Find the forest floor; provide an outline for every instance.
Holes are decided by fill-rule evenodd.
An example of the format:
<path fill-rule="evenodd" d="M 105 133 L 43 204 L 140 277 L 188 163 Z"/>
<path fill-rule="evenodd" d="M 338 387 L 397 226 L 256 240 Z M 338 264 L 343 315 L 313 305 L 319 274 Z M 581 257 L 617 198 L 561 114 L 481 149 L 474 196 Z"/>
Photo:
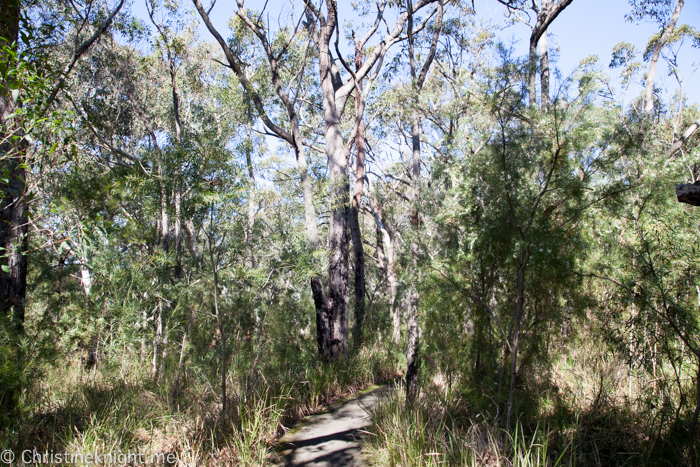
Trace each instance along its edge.
<path fill-rule="evenodd" d="M 393 382 L 379 386 L 374 386 L 349 399 L 334 403 L 322 412 L 306 417 L 280 439 L 278 452 L 280 459 L 278 466 L 289 467 L 305 466 L 312 467 L 324 467 L 339 466 L 358 467 L 366 465 L 361 456 L 360 443 L 367 427 L 372 423 L 370 414 L 379 399 L 384 397 L 397 388 Z"/>

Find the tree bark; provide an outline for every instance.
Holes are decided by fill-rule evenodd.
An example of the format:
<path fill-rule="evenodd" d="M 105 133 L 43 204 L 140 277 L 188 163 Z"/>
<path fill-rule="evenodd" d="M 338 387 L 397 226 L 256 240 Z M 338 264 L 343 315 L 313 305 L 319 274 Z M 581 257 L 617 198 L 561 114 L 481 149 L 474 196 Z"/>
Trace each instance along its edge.
<path fill-rule="evenodd" d="M 349 249 L 348 240 L 349 183 L 347 171 L 348 152 L 343 142 L 340 127 L 340 119 L 335 104 L 332 69 L 332 62 L 329 51 L 321 45 L 319 53 L 319 64 L 323 97 L 325 136 L 330 178 L 331 214 L 330 218 L 329 239 L 330 256 L 328 278 L 328 308 L 330 321 L 331 341 L 330 355 L 332 359 L 346 358 L 348 349 L 349 278 Z"/>
<path fill-rule="evenodd" d="M 548 54 L 547 41 L 547 34 L 545 30 L 539 41 L 540 64 L 541 86 L 541 109 L 546 112 L 549 108 L 550 104 L 550 98 L 549 81 L 550 75 Z"/>
<path fill-rule="evenodd" d="M 174 191 L 174 206 L 175 210 L 174 217 L 174 239 L 176 254 L 176 277 L 180 277 L 182 270 L 182 231 L 181 214 L 182 194 L 178 186 Z"/>
<path fill-rule="evenodd" d="M 186 246 L 192 258 L 198 266 L 201 258 L 198 248 L 195 226 L 192 220 L 186 220 L 183 225 L 186 236 Z"/>
<path fill-rule="evenodd" d="M 675 154 L 675 152 L 679 150 L 688 139 L 693 135 L 700 125 L 700 117 L 694 123 L 689 126 L 681 137 L 676 141 L 674 143 L 668 153 L 669 157 Z"/>
<path fill-rule="evenodd" d="M 415 402 L 419 392 L 418 377 L 420 362 L 419 358 L 420 332 L 418 317 L 418 308 L 419 294 L 412 286 L 407 293 L 407 310 L 408 314 L 407 329 L 407 336 L 408 340 L 407 351 L 406 392 L 406 402 L 410 408 Z"/>
<path fill-rule="evenodd" d="M 160 233 L 162 250 L 167 253 L 169 249 L 169 241 L 168 237 L 169 233 L 169 219 L 167 207 L 167 195 L 165 187 L 165 180 L 162 162 L 158 164 L 158 170 L 160 186 L 160 210 L 161 208 L 160 217 L 161 217 L 160 222 L 161 229 Z"/>
<path fill-rule="evenodd" d="M 396 300 L 398 289 L 398 279 L 396 273 L 395 259 L 394 236 L 393 231 L 389 229 L 383 216 L 381 207 L 374 194 L 373 201 L 375 212 L 375 222 L 377 227 L 378 245 L 386 246 L 386 255 L 382 254 L 385 252 L 378 253 L 380 260 L 385 259 L 386 263 L 386 273 L 389 290 L 389 299 L 388 306 L 390 314 L 392 317 L 393 330 L 392 337 L 394 344 L 398 345 L 400 338 L 400 307 L 396 306 Z"/>
<path fill-rule="evenodd" d="M 361 203 L 364 189 L 365 169 L 365 143 L 362 118 L 362 102 L 363 97 L 362 86 L 362 80 L 357 82 L 355 106 L 356 116 L 358 120 L 355 141 L 356 154 L 355 175 L 355 183 L 350 211 L 350 225 L 354 256 L 355 299 L 354 308 L 354 315 L 355 319 L 353 340 L 355 349 L 359 350 L 362 343 L 362 334 L 365 312 L 365 295 L 366 291 L 365 270 L 365 259 L 359 220 L 361 209 Z M 362 67 L 362 49 L 356 39 L 355 44 L 355 61 L 356 71 Z"/>
<path fill-rule="evenodd" d="M 537 72 L 537 47 L 540 40 L 546 33 L 549 26 L 558 16 L 573 0 L 560 0 L 554 4 L 551 0 L 543 0 L 541 8 L 537 8 L 536 3 L 533 1 L 532 9 L 537 13 L 537 19 L 535 25 L 533 26 L 529 44 L 528 77 L 529 103 L 530 107 L 535 107 L 537 100 L 536 80 Z M 503 0 L 497 0 L 508 7 L 507 1 Z"/>
<path fill-rule="evenodd" d="M 682 8 L 684 4 L 684 0 L 677 0 L 677 3 L 669 23 L 663 28 L 662 33 L 654 48 L 650 62 L 649 70 L 647 74 L 645 90 L 644 107 L 644 114 L 650 115 L 654 107 L 653 90 L 657 66 L 661 51 L 668 41 L 674 29 Z"/>
<path fill-rule="evenodd" d="M 695 183 L 689 184 L 676 184 L 675 187 L 677 199 L 678 202 L 683 203 L 689 204 L 695 206 L 700 206 L 700 181 L 696 181 Z"/>
<path fill-rule="evenodd" d="M 339 58 L 352 77 L 347 83 L 343 83 L 330 51 L 330 40 L 338 27 L 337 4 L 332 0 L 325 0 L 326 16 L 319 10 L 311 0 L 304 0 L 307 30 L 316 46 L 321 87 L 325 141 L 330 179 L 330 192 L 331 210 L 329 236 L 330 255 L 327 310 L 330 322 L 331 359 L 346 358 L 348 345 L 347 330 L 349 302 L 348 267 L 349 261 L 348 238 L 349 182 L 347 171 L 349 148 L 344 145 L 341 131 L 340 120 L 349 94 L 377 63 L 381 63 L 388 47 L 399 40 L 405 22 L 409 16 L 408 12 L 399 15 L 395 26 L 369 55 L 359 70 L 352 72 L 340 55 Z M 263 33 L 261 28 L 256 26 L 239 9 L 239 16 L 250 25 L 251 29 L 260 37 Z M 383 7 L 379 7 L 376 21 L 363 43 L 375 32 L 381 22 Z M 419 0 L 416 4 L 418 10 L 436 0 Z M 319 305 L 321 294 L 314 292 L 315 302 Z M 200 0 L 194 0 L 198 5 Z"/>
<path fill-rule="evenodd" d="M 0 86 L 0 172 L 8 174 L 7 181 L 2 183 L 2 204 L 0 213 L 0 257 L 4 257 L 1 263 L 4 267 L 0 271 L 0 303 L 3 314 L 11 316 L 14 328 L 19 333 L 23 333 L 24 313 L 26 290 L 28 235 L 28 225 L 26 201 L 27 192 L 25 164 L 26 141 L 22 137 L 20 123 L 13 115 L 18 105 L 16 84 L 2 80 Z M 19 32 L 20 0 L 1 0 L 0 8 L 0 45 L 16 48 L 13 44 L 17 41 Z M 9 57 L 2 56 L 2 61 L 10 61 Z M 13 135 L 21 137 L 13 142 Z"/>

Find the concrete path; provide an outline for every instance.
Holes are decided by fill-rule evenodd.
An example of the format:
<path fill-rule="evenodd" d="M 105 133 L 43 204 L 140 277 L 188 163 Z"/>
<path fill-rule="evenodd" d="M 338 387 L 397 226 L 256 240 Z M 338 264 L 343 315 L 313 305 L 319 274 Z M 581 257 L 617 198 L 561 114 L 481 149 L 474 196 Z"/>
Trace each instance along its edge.
<path fill-rule="evenodd" d="M 374 407 L 378 399 L 394 389 L 394 385 L 390 384 L 367 391 L 350 400 L 334 404 L 322 413 L 308 416 L 280 439 L 284 467 L 333 467 L 338 466 L 359 467 L 366 466 L 360 455 L 360 446 L 359 441 L 362 435 L 362 430 L 371 424 L 371 419 L 368 412 Z"/>

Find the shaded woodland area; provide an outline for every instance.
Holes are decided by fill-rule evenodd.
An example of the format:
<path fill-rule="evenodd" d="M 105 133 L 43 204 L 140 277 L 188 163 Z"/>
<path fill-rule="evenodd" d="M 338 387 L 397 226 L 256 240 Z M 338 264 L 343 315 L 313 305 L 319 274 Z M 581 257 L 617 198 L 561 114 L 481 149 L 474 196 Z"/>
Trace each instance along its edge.
<path fill-rule="evenodd" d="M 684 97 L 688 65 L 697 70 L 700 30 L 679 20 L 684 8 L 698 8 L 694 0 L 629 0 L 627 21 L 654 23 L 657 30 L 643 50 L 625 41 L 615 46 L 610 57 L 588 57 L 568 76 L 558 71 L 547 43 L 547 30 L 575 0 L 498 0 L 508 20 L 530 26 L 526 57 L 498 39 L 498 27 L 481 19 L 479 2 L 448 0 L 359 1 L 349 18 L 334 0 L 261 4 L 200 0 L 145 0 L 147 17 L 136 16 L 125 0 L 0 0 L 0 441 L 0 450 L 171 453 L 180 465 L 267 465 L 275 461 L 276 439 L 303 416 L 373 384 L 400 378 L 403 388 L 378 405 L 362 450 L 374 466 L 454 465 L 517 466 L 700 465 L 700 223 L 699 104 Z M 659 71 L 667 73 L 674 88 L 660 88 Z M 231 17 L 225 30 L 210 15 Z"/>

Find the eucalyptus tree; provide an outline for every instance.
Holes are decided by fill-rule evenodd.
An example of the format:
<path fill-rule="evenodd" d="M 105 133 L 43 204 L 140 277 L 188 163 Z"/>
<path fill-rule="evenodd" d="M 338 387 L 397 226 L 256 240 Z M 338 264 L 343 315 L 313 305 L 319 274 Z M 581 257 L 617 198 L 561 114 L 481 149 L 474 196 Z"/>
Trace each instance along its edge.
<path fill-rule="evenodd" d="M 644 104 L 643 111 L 647 116 L 651 114 L 654 108 L 654 85 L 657 66 L 662 51 L 668 42 L 672 35 L 684 4 L 684 0 L 677 0 L 673 8 L 671 0 L 629 0 L 633 10 L 628 14 L 627 19 L 631 21 L 639 21 L 645 18 L 650 18 L 657 22 L 661 27 L 661 32 L 650 41 L 649 48 L 653 50 L 649 58 L 649 69 L 645 81 L 645 85 Z"/>
<path fill-rule="evenodd" d="M 237 18 L 253 32 L 262 45 L 269 69 L 270 80 L 286 114 L 289 127 L 285 129 L 283 124 L 278 124 L 273 121 L 272 113 L 264 99 L 266 95 L 252 84 L 245 63 L 240 55 L 240 51 L 232 49 L 213 25 L 209 17 L 213 3 L 209 9 L 205 9 L 200 0 L 193 0 L 195 6 L 208 29 L 215 38 L 223 51 L 229 68 L 233 71 L 247 95 L 252 102 L 258 115 L 267 129 L 275 136 L 290 145 L 294 152 L 297 162 L 304 201 L 305 223 L 308 240 L 308 251 L 313 254 L 319 247 L 319 239 L 316 210 L 314 206 L 312 182 L 307 165 L 299 111 L 299 106 L 304 100 L 300 85 L 306 73 L 307 57 L 306 52 L 300 63 L 285 63 L 289 49 L 295 46 L 300 24 L 296 24 L 290 34 L 282 33 L 275 37 L 265 27 L 260 14 L 252 17 L 244 8 L 242 2 L 238 2 Z M 320 275 L 314 274 L 310 282 L 316 308 L 317 337 L 319 354 L 325 358 L 329 357 L 330 328 L 328 314 L 325 304 L 325 296 Z M 298 68 L 286 73 L 285 64 Z M 283 82 L 287 74 L 291 75 L 286 87 Z"/>
<path fill-rule="evenodd" d="M 418 205 L 420 197 L 420 182 L 422 158 L 421 151 L 421 125 L 417 102 L 424 85 L 436 53 L 441 32 L 444 14 L 444 1 L 440 0 L 437 6 L 434 25 L 432 25 L 433 33 L 429 45 L 427 55 L 422 66 L 417 62 L 415 49 L 416 45 L 414 22 L 414 13 L 412 4 L 409 0 L 408 7 L 408 49 L 411 83 L 414 100 L 411 112 L 411 167 L 410 174 L 412 185 L 412 191 L 411 222 L 416 236 L 420 236 L 420 229 L 421 223 Z M 407 293 L 408 320 L 407 325 L 408 336 L 407 349 L 406 395 L 407 405 L 412 405 L 418 395 L 418 379 L 420 334 L 418 304 L 419 296 L 414 284 L 410 284 Z M 418 266 L 417 257 L 419 253 L 419 242 L 415 239 L 410 246 L 414 266 Z"/>
<path fill-rule="evenodd" d="M 529 14 L 527 10 L 533 10 L 535 23 L 530 25 L 532 31 L 529 39 L 528 78 L 529 100 L 531 108 L 535 106 L 537 101 L 536 81 L 537 75 L 537 66 L 538 44 L 540 49 L 541 97 L 541 105 L 543 109 L 547 109 L 550 101 L 549 78 L 549 64 L 546 40 L 547 29 L 563 10 L 571 4 L 573 0 L 541 0 L 539 4 L 534 0 L 530 4 L 529 0 L 497 0 L 507 8 L 508 14 L 513 15 L 518 19 L 529 24 Z M 528 16 L 528 21 L 521 17 Z"/>
<path fill-rule="evenodd" d="M 408 16 L 407 12 L 400 13 L 395 25 L 365 59 L 361 67 L 354 71 L 343 58 L 338 48 L 339 21 L 336 2 L 328 1 L 319 8 L 311 0 L 304 3 L 305 12 L 289 36 L 296 37 L 301 20 L 305 18 L 304 26 L 315 47 L 315 56 L 319 66 L 320 93 L 322 101 L 324 134 L 331 187 L 331 217 L 329 231 L 330 257 L 327 298 L 319 276 L 312 279 L 312 290 L 317 316 L 317 336 L 319 352 L 326 359 L 345 358 L 348 349 L 349 273 L 348 226 L 349 192 L 347 168 L 350 147 L 354 142 L 361 115 L 357 116 L 346 144 L 342 135 L 341 122 L 347 100 L 359 82 L 372 73 L 376 74 L 389 47 L 399 41 Z M 196 8 L 224 51 L 229 65 L 254 103 L 257 111 L 267 128 L 280 138 L 293 145 L 299 163 L 303 186 L 310 182 L 305 175 L 305 162 L 298 115 L 295 104 L 281 84 L 280 61 L 291 44 L 291 40 L 283 40 L 280 49 L 273 49 L 272 32 L 267 30 L 260 17 L 251 16 L 244 8 L 243 2 L 239 2 L 237 15 L 259 39 L 266 53 L 273 85 L 288 114 L 291 131 L 284 130 L 269 118 L 259 94 L 245 77 L 243 62 L 233 52 L 209 21 L 209 13 L 198 0 L 194 0 Z M 308 186 L 304 190 L 307 224 L 311 247 L 315 249 L 318 242 L 315 230 L 315 216 Z M 384 17 L 384 5 L 378 4 L 376 19 L 363 43 L 375 34 Z M 340 61 L 349 76 L 344 83 L 336 59 Z M 417 3 L 416 11 L 435 1 L 428 0 Z M 331 39 L 336 36 L 335 49 L 337 56 L 334 60 Z"/>

